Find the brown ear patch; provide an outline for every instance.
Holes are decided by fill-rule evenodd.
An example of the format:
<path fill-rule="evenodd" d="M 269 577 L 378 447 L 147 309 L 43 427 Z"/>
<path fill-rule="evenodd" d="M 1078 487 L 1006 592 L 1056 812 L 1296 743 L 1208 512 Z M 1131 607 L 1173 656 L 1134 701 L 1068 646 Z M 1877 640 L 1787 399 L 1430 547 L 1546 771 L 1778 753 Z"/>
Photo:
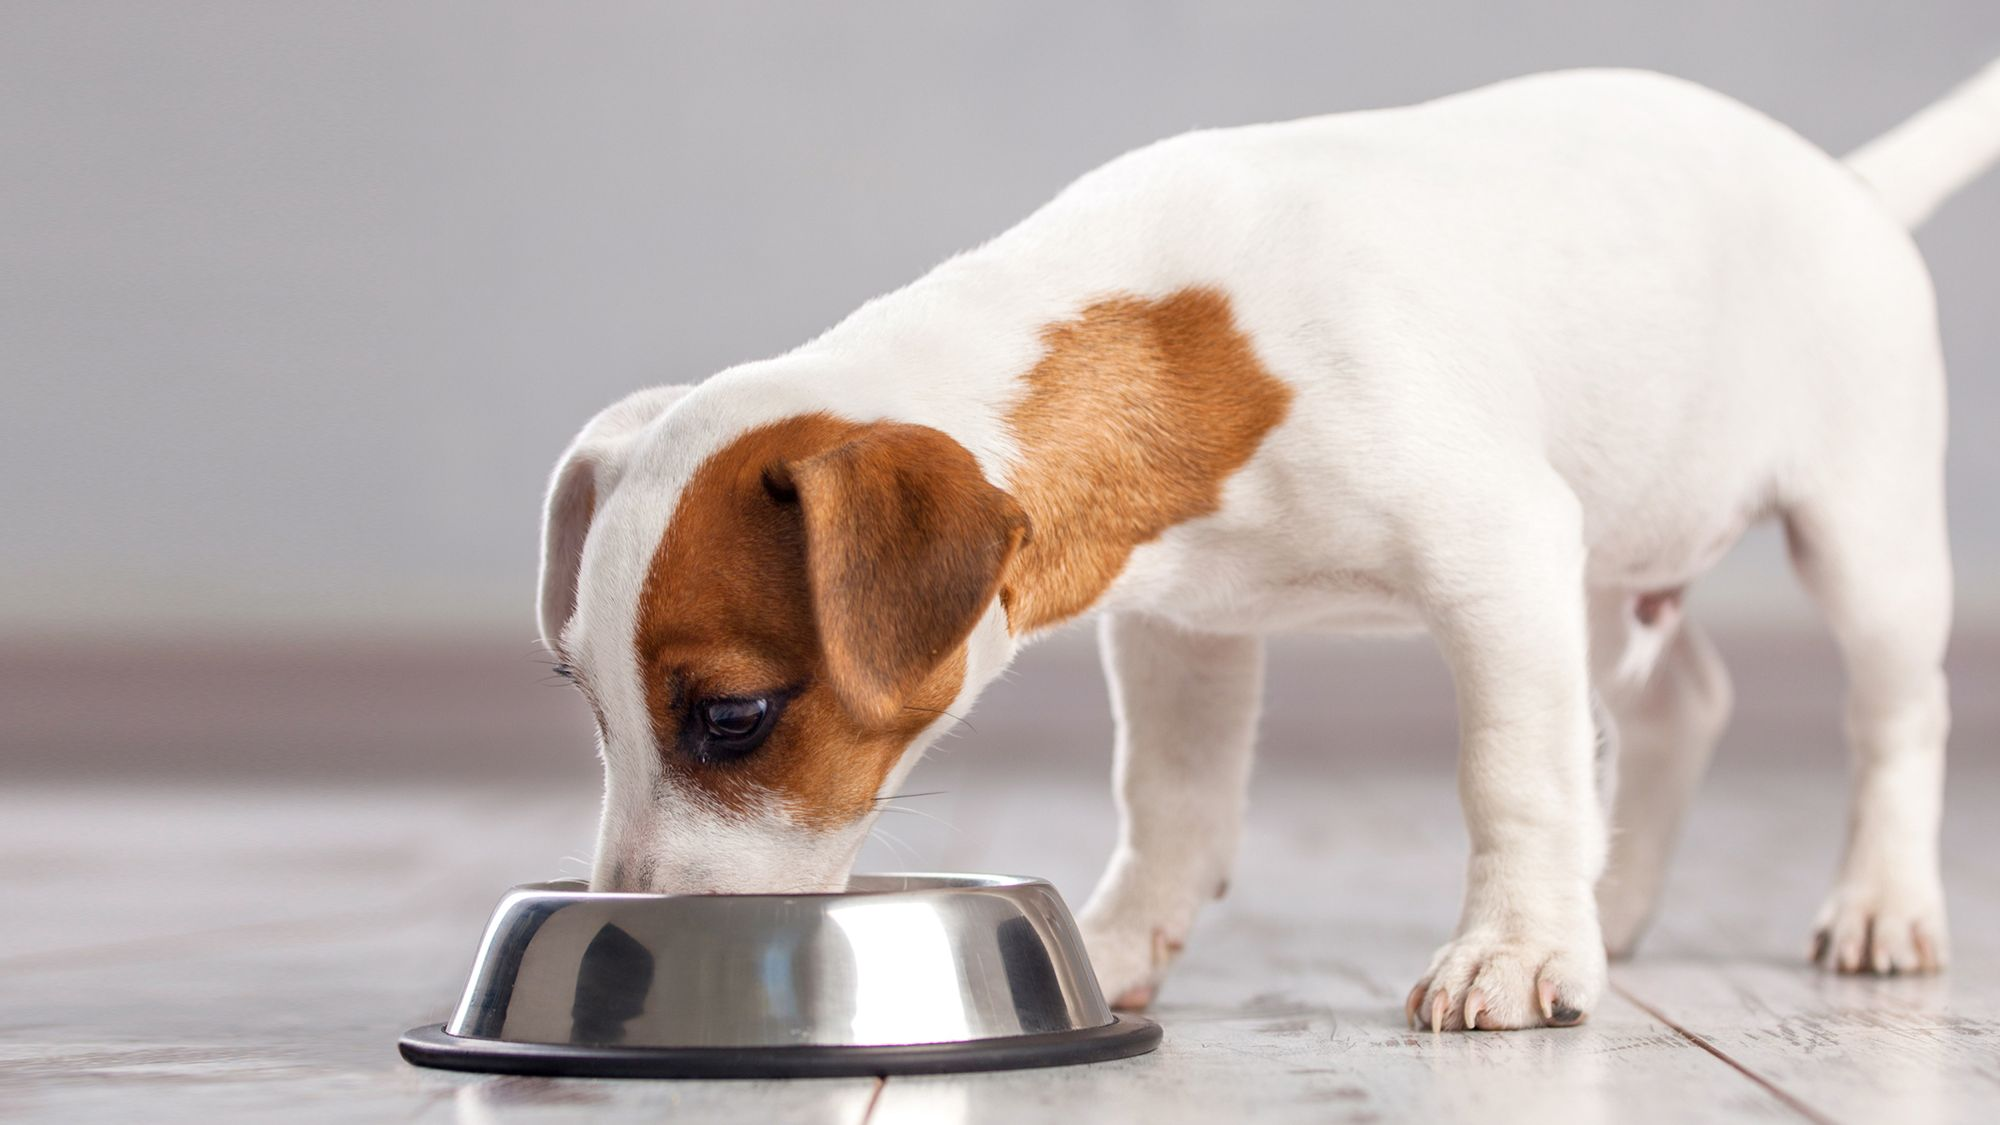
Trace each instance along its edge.
<path fill-rule="evenodd" d="M 1027 389 L 1007 419 L 1022 454 L 1009 479 L 1009 490 L 1026 512 L 1035 533 L 1013 560 L 1003 595 L 1012 631 L 1020 634 L 1058 623 L 1087 611 L 1122 571 L 1132 551 L 1179 523 L 1211 513 L 1220 506 L 1223 483 L 1245 464 L 1289 409 L 1292 389 L 1266 370 L 1236 323 L 1227 297 L 1213 289 L 1191 288 L 1157 300 L 1119 297 L 1089 306 L 1077 317 L 1044 330 L 1045 356 L 1026 376 Z"/>
<path fill-rule="evenodd" d="M 830 639 L 823 637 L 815 611 L 806 495 L 827 502 L 829 522 L 841 519 L 831 509 L 856 498 L 836 490 L 875 486 L 852 482 L 839 452 L 886 430 L 919 429 L 881 424 L 866 425 L 815 414 L 794 417 L 747 432 L 708 458 L 689 479 L 656 551 L 640 596 L 634 642 L 653 735 L 665 769 L 695 784 L 728 808 L 746 812 L 777 800 L 799 822 L 824 828 L 867 813 L 884 779 L 919 732 L 955 700 L 964 678 L 963 635 L 924 634 L 940 651 L 920 669 L 896 678 L 897 703 L 859 716 L 846 702 L 828 658 Z M 703 698 L 763 695 L 796 690 L 768 741 L 740 761 L 705 765 L 679 754 L 680 733 L 694 703 Z M 879 606 L 863 606 L 854 620 L 858 628 L 876 628 L 891 613 Z M 925 448 L 933 463 L 954 464 L 946 450 Z"/>
<path fill-rule="evenodd" d="M 766 479 L 771 486 L 795 497 L 803 517 L 809 588 L 827 676 L 849 709 L 870 723 L 887 721 L 933 668 L 963 642 L 998 591 L 1003 569 L 1027 530 L 1026 520 L 1012 498 L 986 481 L 971 453 L 940 431 L 919 425 L 880 423 L 826 452 L 782 465 Z"/>

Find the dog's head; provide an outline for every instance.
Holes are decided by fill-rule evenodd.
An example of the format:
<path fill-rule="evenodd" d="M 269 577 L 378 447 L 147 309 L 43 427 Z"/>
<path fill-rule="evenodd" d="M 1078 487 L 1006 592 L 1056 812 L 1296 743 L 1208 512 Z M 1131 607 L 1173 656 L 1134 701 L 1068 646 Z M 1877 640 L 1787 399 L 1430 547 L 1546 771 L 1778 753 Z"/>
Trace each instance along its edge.
<path fill-rule="evenodd" d="M 998 599 L 1008 562 L 1027 534 L 1027 521 L 1010 496 L 987 480 L 971 452 L 936 429 L 894 422 L 857 422 L 814 410 L 747 423 L 728 395 L 713 383 L 701 388 L 659 388 L 634 394 L 595 417 L 558 462 L 547 501 L 539 608 L 543 637 L 592 704 L 608 781 L 593 887 L 670 893 L 828 890 L 842 886 L 882 794 L 915 761 L 947 712 L 965 701 L 1005 663 L 1006 629 Z"/>

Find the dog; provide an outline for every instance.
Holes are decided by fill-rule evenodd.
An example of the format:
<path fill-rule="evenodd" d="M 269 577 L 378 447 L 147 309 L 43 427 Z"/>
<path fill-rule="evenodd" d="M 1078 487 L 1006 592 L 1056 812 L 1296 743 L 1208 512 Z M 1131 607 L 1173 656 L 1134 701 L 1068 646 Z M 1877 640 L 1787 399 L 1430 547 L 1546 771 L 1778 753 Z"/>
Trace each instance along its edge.
<path fill-rule="evenodd" d="M 1115 715 L 1119 844 L 1079 920 L 1104 993 L 1126 1008 L 1148 1004 L 1201 906 L 1221 892 L 1238 842 L 1260 695 L 1261 635 L 1278 630 L 1428 631 L 1451 667 L 1462 729 L 1460 787 L 1472 848 L 1461 918 L 1409 996 L 1407 1016 L 1434 1029 L 1505 1029 L 1583 1021 L 1648 918 L 1681 814 L 1730 711 L 1730 682 L 1682 595 L 1753 522 L 1781 520 L 1798 571 L 1845 655 L 1855 787 L 1846 856 L 1816 926 L 1815 959 L 1840 972 L 1932 972 L 1949 957 L 1937 844 L 1948 708 L 1942 664 L 1953 596 L 1943 503 L 1944 379 L 1930 280 L 1908 232 L 2000 152 L 2000 64 L 1843 162 L 1755 111 L 1695 84 L 1647 72 L 1577 71 L 1526 77 L 1416 106 L 1185 134 L 1121 156 L 1082 177 L 1017 226 L 861 309 L 799 349 L 688 385 L 643 389 L 593 417 L 559 460 L 547 495 L 539 604 L 542 637 L 593 708 L 607 780 L 592 886 L 670 894 L 839 890 L 877 812 L 953 713 L 963 714 L 1026 642 L 1084 614 L 1098 614 Z"/>

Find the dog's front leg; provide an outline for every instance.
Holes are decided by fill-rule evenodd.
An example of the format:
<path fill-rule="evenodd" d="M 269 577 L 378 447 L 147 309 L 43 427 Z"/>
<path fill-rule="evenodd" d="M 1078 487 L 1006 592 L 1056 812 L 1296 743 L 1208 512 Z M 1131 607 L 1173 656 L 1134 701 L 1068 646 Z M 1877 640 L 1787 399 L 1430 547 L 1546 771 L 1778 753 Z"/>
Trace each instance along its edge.
<path fill-rule="evenodd" d="M 1499 1028 L 1576 1024 L 1588 1014 L 1604 987 L 1605 960 L 1592 892 L 1604 857 L 1604 835 L 1594 783 L 1581 535 L 1576 500 L 1554 484 L 1509 496 L 1504 513 L 1485 509 L 1421 551 L 1427 614 L 1454 675 L 1461 723 L 1460 792 L 1472 844 L 1466 895 L 1456 934 L 1438 953 L 1407 1001 L 1409 1018 L 1436 1029 Z"/>
<path fill-rule="evenodd" d="M 1261 692 L 1262 641 L 1255 637 L 1199 635 L 1150 618 L 1118 614 L 1102 620 L 1100 639 L 1117 725 L 1115 787 L 1120 816 L 1119 840 L 1108 868 L 1079 919 L 1100 985 L 1118 1007 L 1146 1007 L 1172 959 L 1181 950 L 1199 907 L 1222 893 L 1238 842 Z"/>

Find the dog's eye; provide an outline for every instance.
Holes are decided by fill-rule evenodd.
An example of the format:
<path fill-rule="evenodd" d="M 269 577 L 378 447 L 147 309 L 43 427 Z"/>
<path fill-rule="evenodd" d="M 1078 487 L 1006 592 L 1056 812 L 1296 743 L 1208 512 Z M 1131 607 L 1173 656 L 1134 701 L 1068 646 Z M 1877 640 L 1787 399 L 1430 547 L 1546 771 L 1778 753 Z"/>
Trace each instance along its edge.
<path fill-rule="evenodd" d="M 715 698 L 702 700 L 694 707 L 691 751 L 697 759 L 711 763 L 736 759 L 748 754 L 767 738 L 783 705 L 783 697 L 755 697 L 751 698 Z"/>
<path fill-rule="evenodd" d="M 721 739 L 739 739 L 747 736 L 755 731 L 769 711 L 769 702 L 760 698 L 745 700 L 715 700 L 703 704 L 702 717 L 709 736 Z"/>

